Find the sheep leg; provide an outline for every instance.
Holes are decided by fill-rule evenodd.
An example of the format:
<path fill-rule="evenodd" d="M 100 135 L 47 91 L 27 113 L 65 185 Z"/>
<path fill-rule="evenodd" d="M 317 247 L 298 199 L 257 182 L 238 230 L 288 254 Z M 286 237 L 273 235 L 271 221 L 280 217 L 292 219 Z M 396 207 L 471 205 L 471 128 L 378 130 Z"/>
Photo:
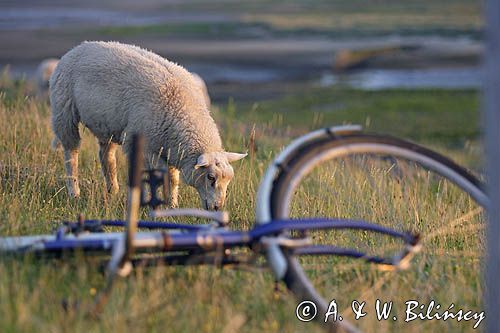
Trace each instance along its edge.
<path fill-rule="evenodd" d="M 66 179 L 66 184 L 68 192 L 70 197 L 75 198 L 80 197 L 80 190 L 78 180 L 78 161 L 79 151 L 78 149 L 68 150 L 65 149 L 64 154 L 65 163 Z"/>
<path fill-rule="evenodd" d="M 99 142 L 99 156 L 103 173 L 105 178 L 107 190 L 109 193 L 116 194 L 118 193 L 119 189 L 117 178 L 116 151 L 118 145 L 114 143 L 110 142 Z"/>
<path fill-rule="evenodd" d="M 174 208 L 178 207 L 178 200 L 180 176 L 180 171 L 177 169 L 173 167 L 169 167 L 169 171 L 170 189 L 170 205 L 173 209 Z"/>
<path fill-rule="evenodd" d="M 66 184 L 69 196 L 76 199 L 80 194 L 80 190 L 78 182 L 78 165 L 79 147 L 81 139 L 79 133 L 78 124 L 80 120 L 78 111 L 71 99 L 69 99 L 64 101 L 54 102 L 52 106 L 52 127 L 56 138 L 54 139 L 61 143 L 64 149 L 64 163 L 66 175 Z"/>

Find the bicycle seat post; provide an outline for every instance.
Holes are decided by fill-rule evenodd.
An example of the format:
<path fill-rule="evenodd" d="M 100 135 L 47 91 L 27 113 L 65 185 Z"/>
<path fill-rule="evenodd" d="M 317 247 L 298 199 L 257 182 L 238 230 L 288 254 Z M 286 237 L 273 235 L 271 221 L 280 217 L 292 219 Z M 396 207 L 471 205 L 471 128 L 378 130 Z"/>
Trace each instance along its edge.
<path fill-rule="evenodd" d="M 128 199 L 126 225 L 125 242 L 125 252 L 120 263 L 121 268 L 128 263 L 134 252 L 134 247 L 133 243 L 135 234 L 137 229 L 139 211 L 141 203 L 141 190 L 144 158 L 143 154 L 144 146 L 144 138 L 140 135 L 135 135 L 134 137 L 129 159 L 129 180 Z"/>
<path fill-rule="evenodd" d="M 114 244 L 110 261 L 107 267 L 107 284 L 105 288 L 97 297 L 93 308 L 90 313 L 92 317 L 97 317 L 101 314 L 103 306 L 107 303 L 114 281 L 117 275 L 124 277 L 130 273 L 132 266 L 130 260 L 134 253 L 134 237 L 137 229 L 139 212 L 141 201 L 141 190 L 144 158 L 143 157 L 144 138 L 136 134 L 133 138 L 133 142 L 129 157 L 129 183 L 127 209 L 126 227 L 124 237 L 120 239 Z"/>

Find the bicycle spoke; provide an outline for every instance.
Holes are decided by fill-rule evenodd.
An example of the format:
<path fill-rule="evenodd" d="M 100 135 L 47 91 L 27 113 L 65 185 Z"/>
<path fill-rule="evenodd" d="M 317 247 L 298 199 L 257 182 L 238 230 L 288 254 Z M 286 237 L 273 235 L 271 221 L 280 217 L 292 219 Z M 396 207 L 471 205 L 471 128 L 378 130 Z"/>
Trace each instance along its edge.
<path fill-rule="evenodd" d="M 485 195 L 478 186 L 479 182 L 458 166 L 436 154 L 397 140 L 375 137 L 352 136 L 352 139 L 320 141 L 308 151 L 304 148 L 280 174 L 274 184 L 275 217 L 280 219 L 293 218 L 333 217 L 366 221 L 402 231 L 408 230 L 422 234 L 423 251 L 413 259 L 414 264 L 408 271 L 397 274 L 390 272 L 381 273 L 378 269 L 384 267 L 364 262 L 365 257 L 391 257 L 401 250 L 404 245 L 401 241 L 369 232 L 329 230 L 309 231 L 308 236 L 320 252 L 330 246 L 350 249 L 355 253 L 365 253 L 358 259 L 321 256 L 301 256 L 296 259 L 299 265 L 291 269 L 303 269 L 304 275 L 296 274 L 298 278 L 309 280 L 323 300 L 343 300 L 349 304 L 352 299 L 367 301 L 386 297 L 384 290 L 395 290 L 395 300 L 414 299 L 424 302 L 434 299 L 445 304 L 460 301 L 462 306 L 471 308 L 479 306 L 480 283 L 466 283 L 472 265 L 479 265 L 484 233 L 484 218 L 483 209 L 477 202 L 486 203 Z M 346 315 L 352 313 L 348 307 Z M 364 321 L 368 327 L 374 327 Z"/>

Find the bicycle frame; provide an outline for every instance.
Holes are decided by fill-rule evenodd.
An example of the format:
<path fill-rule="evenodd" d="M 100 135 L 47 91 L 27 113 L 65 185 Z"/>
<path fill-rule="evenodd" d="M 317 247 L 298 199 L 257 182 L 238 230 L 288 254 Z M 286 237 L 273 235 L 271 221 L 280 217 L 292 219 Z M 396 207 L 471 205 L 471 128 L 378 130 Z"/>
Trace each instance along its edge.
<path fill-rule="evenodd" d="M 297 255 L 338 255 L 362 258 L 370 262 L 379 263 L 396 266 L 400 264 L 401 259 L 416 250 L 418 243 L 418 236 L 410 233 L 401 232 L 362 221 L 343 219 L 312 218 L 297 220 L 277 220 L 265 225 L 258 225 L 249 231 L 232 231 L 216 224 L 192 225 L 147 221 L 139 221 L 137 226 L 141 229 L 158 229 L 163 231 L 137 232 L 131 244 L 137 252 L 158 251 L 165 253 L 171 252 L 188 251 L 205 252 L 220 251 L 237 247 L 254 248 L 258 245 L 268 245 L 274 243 L 283 248 L 292 248 Z M 61 254 L 75 251 L 112 253 L 123 236 L 123 232 L 91 232 L 107 227 L 125 227 L 127 222 L 119 220 L 87 220 L 79 223 L 65 222 L 63 226 L 58 229 L 54 235 L 45 235 L 26 237 L 6 237 L 0 239 L 0 250 L 6 253 L 28 253 Z M 399 256 L 397 260 L 366 255 L 355 250 L 323 245 L 311 245 L 307 238 L 285 238 L 276 236 L 289 231 L 306 231 L 323 229 L 352 229 L 370 231 L 401 239 L 410 250 L 404 250 L 404 256 Z M 165 230 L 173 230 L 178 232 L 165 232 Z"/>
<path fill-rule="evenodd" d="M 274 220 L 264 224 L 257 224 L 250 231 L 235 231 L 228 229 L 229 218 L 227 212 L 212 212 L 194 209 L 164 210 L 156 210 L 161 205 L 167 202 L 158 197 L 157 189 L 162 188 L 165 198 L 168 192 L 168 177 L 166 171 L 150 170 L 143 178 L 142 163 L 142 143 L 135 137 L 130 158 L 129 181 L 129 194 L 126 220 L 84 220 L 80 217 L 77 222 L 65 222 L 51 235 L 11 237 L 0 238 L 0 253 L 17 254 L 33 253 L 37 256 L 58 255 L 79 252 L 110 258 L 107 267 L 108 282 L 106 288 L 98 295 L 91 314 L 99 315 L 107 299 L 116 276 L 125 276 L 129 274 L 133 265 L 162 262 L 168 264 L 214 264 L 219 265 L 248 263 L 244 257 L 240 258 L 231 254 L 231 248 L 249 248 L 256 254 L 269 253 L 271 249 L 278 249 L 297 256 L 304 255 L 333 255 L 357 258 L 391 269 L 405 269 L 409 260 L 420 248 L 418 235 L 407 232 L 402 232 L 363 221 L 343 219 L 313 218 L 296 220 Z M 311 240 L 305 235 L 308 230 L 326 230 L 329 229 L 351 229 L 369 231 L 400 239 L 403 243 L 401 251 L 392 257 L 381 257 L 369 255 L 354 249 L 338 247 L 334 245 L 313 245 Z M 157 217 L 193 216 L 207 218 L 213 222 L 208 224 L 196 225 L 148 221 L 138 221 L 139 210 L 140 206 L 147 206 L 153 209 L 150 216 Z M 104 232 L 104 227 L 113 227 L 125 230 L 121 232 Z M 148 185 L 150 190 L 149 199 L 146 199 L 145 189 Z M 135 232 L 138 229 L 149 229 L 150 231 Z"/>

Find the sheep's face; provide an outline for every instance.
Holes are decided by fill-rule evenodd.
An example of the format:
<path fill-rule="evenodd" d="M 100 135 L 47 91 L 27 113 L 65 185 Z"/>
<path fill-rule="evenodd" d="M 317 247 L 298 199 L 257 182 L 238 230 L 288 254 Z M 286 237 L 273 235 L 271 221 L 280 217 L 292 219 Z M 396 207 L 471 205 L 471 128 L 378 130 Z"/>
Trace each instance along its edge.
<path fill-rule="evenodd" d="M 234 171 L 230 163 L 244 158 L 246 154 L 231 153 L 225 152 L 217 152 L 213 153 L 206 153 L 199 156 L 194 171 L 194 187 L 198 190 L 203 208 L 211 210 L 218 210 L 222 208 L 225 202 L 227 187 L 234 175 Z"/>

